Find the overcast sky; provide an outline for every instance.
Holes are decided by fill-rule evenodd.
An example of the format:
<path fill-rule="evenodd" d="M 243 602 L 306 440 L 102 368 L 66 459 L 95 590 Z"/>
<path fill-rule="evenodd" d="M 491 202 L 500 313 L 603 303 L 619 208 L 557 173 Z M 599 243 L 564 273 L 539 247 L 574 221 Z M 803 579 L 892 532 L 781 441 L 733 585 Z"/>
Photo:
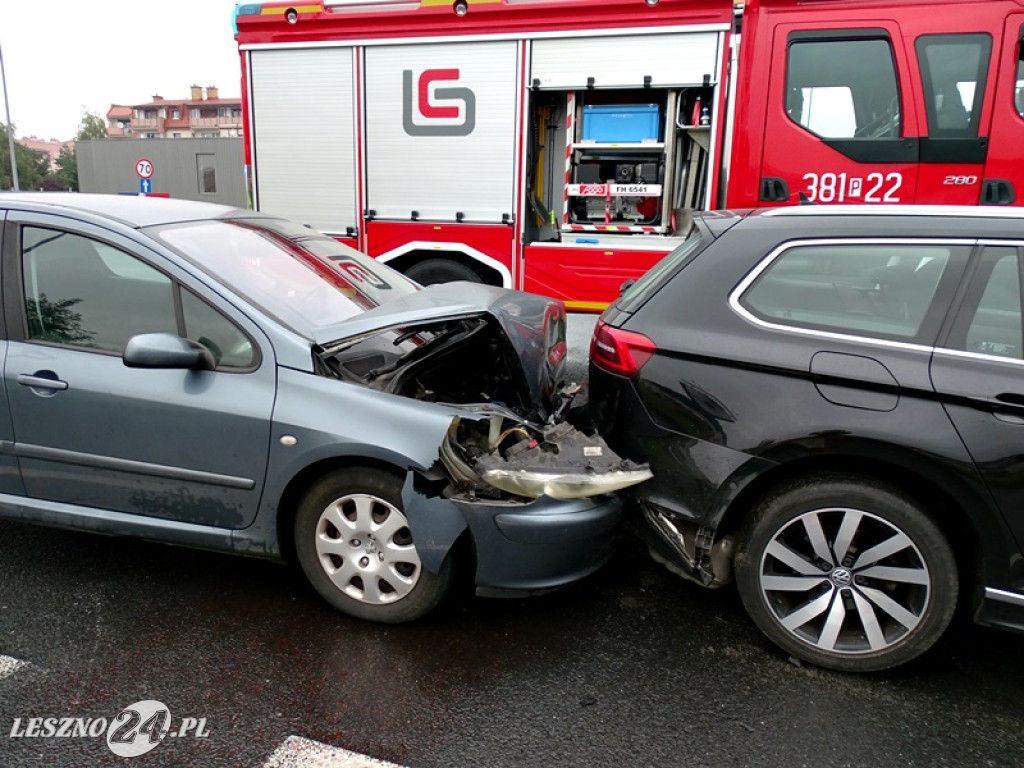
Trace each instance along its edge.
<path fill-rule="evenodd" d="M 222 97 L 240 97 L 241 91 L 238 56 L 231 23 L 234 0 L 0 0 L 0 36 L 11 120 L 18 138 L 32 136 L 65 140 L 75 137 L 84 109 L 105 116 L 111 104 L 146 103 L 155 93 L 167 98 L 190 98 L 190 85 L 217 86 Z M 7 117 L 0 111 L 0 122 Z"/>

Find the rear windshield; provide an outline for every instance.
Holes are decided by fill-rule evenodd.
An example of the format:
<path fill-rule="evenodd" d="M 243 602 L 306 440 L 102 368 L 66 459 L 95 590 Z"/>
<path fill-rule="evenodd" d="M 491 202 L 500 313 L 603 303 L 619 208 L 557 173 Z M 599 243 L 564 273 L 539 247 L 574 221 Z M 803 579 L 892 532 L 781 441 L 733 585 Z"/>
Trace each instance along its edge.
<path fill-rule="evenodd" d="M 614 304 L 617 308 L 627 312 L 632 312 L 639 308 L 663 283 L 666 278 L 687 264 L 694 256 L 702 250 L 707 240 L 698 229 L 694 228 L 683 243 L 670 252 L 627 289 L 622 294 Z"/>
<path fill-rule="evenodd" d="M 305 334 L 311 329 L 340 322 L 398 297 L 418 290 L 418 286 L 397 272 L 327 236 L 284 220 L 259 218 L 206 220 L 169 225 L 149 230 L 153 235 L 167 244 L 197 267 L 291 329 Z"/>

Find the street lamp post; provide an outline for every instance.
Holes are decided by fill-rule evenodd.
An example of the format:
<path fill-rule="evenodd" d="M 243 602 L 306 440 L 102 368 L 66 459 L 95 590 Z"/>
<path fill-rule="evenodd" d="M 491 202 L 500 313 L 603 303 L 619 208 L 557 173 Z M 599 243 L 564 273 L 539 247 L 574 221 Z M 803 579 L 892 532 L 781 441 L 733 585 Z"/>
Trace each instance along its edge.
<path fill-rule="evenodd" d="M 10 158 L 13 188 L 14 191 L 19 191 L 19 185 L 16 164 L 16 159 L 13 132 L 11 124 L 6 83 L 6 79 L 2 53 L 2 46 L 0 46 L 0 79 L 3 89 L 6 120 L 6 126 L 9 145 Z"/>

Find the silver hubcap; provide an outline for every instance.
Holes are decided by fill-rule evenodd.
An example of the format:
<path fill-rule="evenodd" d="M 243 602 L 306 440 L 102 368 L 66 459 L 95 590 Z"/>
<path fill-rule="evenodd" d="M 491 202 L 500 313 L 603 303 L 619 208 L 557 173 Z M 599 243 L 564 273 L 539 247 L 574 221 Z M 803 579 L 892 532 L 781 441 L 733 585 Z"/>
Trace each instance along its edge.
<path fill-rule="evenodd" d="M 377 605 L 396 602 L 409 594 L 420 578 L 421 563 L 414 547 L 406 518 L 395 506 L 375 496 L 363 494 L 352 494 L 333 501 L 321 514 L 316 529 L 316 549 L 321 566 L 334 584 L 348 596 L 363 603 Z"/>
<path fill-rule="evenodd" d="M 903 531 L 885 520 L 858 509 L 825 508 L 800 515 L 776 533 L 765 550 L 760 565 L 760 587 L 765 600 L 780 625 L 804 643 L 832 653 L 855 654 L 881 651 L 899 642 L 920 623 L 929 604 L 931 579 L 927 566 L 917 546 Z"/>

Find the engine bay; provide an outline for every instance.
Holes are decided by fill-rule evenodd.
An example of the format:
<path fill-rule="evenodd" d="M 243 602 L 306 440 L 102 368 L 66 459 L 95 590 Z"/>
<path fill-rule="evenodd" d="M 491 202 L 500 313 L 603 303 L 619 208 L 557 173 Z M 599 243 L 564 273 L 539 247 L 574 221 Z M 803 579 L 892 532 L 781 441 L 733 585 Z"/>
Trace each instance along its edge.
<path fill-rule="evenodd" d="M 651 476 L 648 468 L 619 458 L 590 426 L 581 386 L 572 384 L 557 386 L 562 359 L 549 353 L 553 344 L 542 334 L 527 334 L 530 357 L 542 362 L 532 374 L 496 318 L 485 314 L 392 328 L 334 345 L 319 356 L 322 374 L 403 397 L 456 407 L 458 412 L 440 449 L 433 479 L 445 480 L 443 494 L 451 498 L 506 500 L 531 499 L 544 495 L 554 498 L 583 498 L 617 490 L 641 482 Z"/>

